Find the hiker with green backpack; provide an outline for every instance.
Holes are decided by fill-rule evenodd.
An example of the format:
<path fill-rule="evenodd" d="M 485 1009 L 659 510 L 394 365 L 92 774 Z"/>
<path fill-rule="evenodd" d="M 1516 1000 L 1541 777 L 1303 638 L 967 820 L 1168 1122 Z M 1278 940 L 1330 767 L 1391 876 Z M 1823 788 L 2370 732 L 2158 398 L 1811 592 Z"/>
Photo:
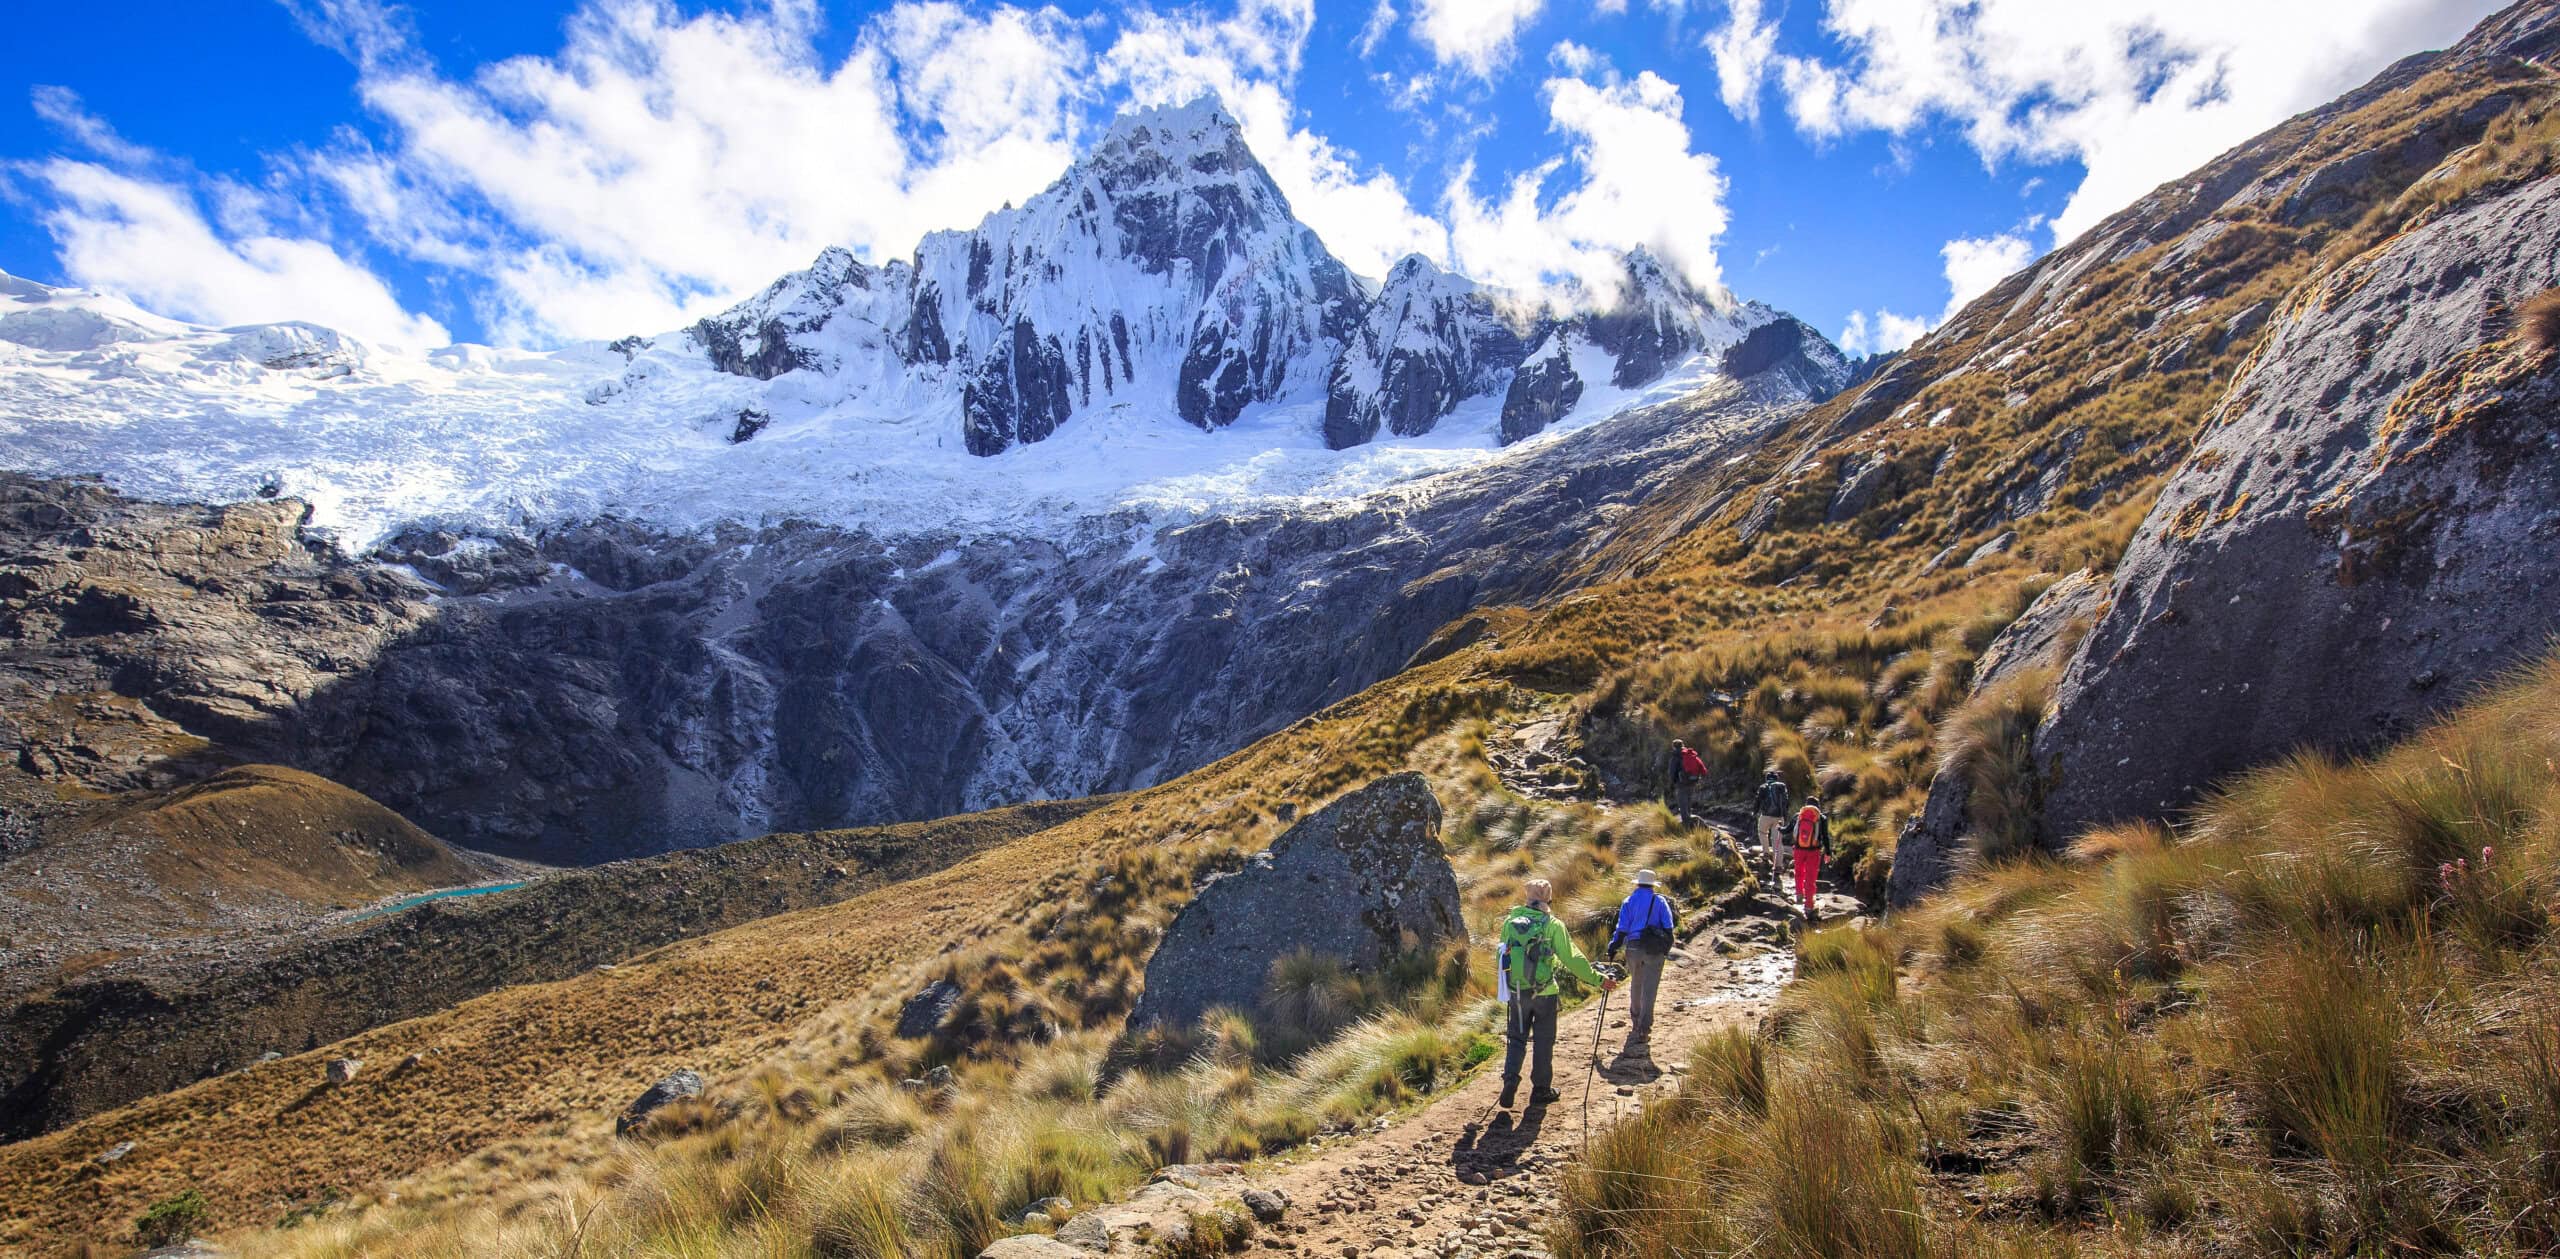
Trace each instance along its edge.
<path fill-rule="evenodd" d="M 1596 970 L 1574 943 L 1563 923 L 1550 912 L 1553 890 L 1550 881 L 1535 878 L 1524 885 L 1525 904 L 1505 914 L 1497 951 L 1498 993 L 1508 1010 L 1507 1041 L 1500 1106 L 1508 1108 L 1514 1100 L 1524 1056 L 1533 1048 L 1531 1106 L 1558 1101 L 1561 1095 L 1551 1088 L 1552 1060 L 1560 1001 L 1559 969 L 1568 971 L 1604 992 L 1613 990 L 1617 982 Z"/>

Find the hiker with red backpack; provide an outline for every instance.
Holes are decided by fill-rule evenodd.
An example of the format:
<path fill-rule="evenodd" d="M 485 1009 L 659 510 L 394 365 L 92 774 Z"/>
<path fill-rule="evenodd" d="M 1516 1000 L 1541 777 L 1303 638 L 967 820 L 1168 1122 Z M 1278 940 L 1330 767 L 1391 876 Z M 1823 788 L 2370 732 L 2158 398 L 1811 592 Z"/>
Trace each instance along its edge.
<path fill-rule="evenodd" d="M 1691 824 L 1695 792 L 1707 777 L 1707 766 L 1698 752 L 1683 741 L 1675 739 L 1669 758 L 1671 788 L 1669 801 L 1676 817 L 1684 825 Z"/>
<path fill-rule="evenodd" d="M 1809 792 L 1793 826 L 1793 866 L 1795 891 L 1807 922 L 1820 921 L 1816 904 L 1817 884 L 1823 861 L 1832 854 L 1833 842 L 1829 817 L 1820 809 L 1816 794 Z"/>

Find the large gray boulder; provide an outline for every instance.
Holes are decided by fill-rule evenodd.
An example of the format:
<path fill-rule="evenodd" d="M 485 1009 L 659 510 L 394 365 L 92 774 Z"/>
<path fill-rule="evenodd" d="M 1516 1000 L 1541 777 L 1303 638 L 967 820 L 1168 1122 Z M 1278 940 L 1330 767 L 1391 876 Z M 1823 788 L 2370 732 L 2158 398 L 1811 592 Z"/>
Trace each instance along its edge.
<path fill-rule="evenodd" d="M 2225 777 L 2307 745 L 2351 753 L 2406 734 L 2500 673 L 2549 650 L 2560 621 L 2560 431 L 2560 354 L 2535 349 L 2515 333 L 2512 309 L 2560 282 L 2560 180 L 2546 179 L 2476 199 L 2409 232 L 2281 307 L 2256 365 L 2235 384 L 2201 446 L 2169 482 L 2120 563 L 2110 608 L 2075 655 L 2036 742 L 2048 779 L 2042 837 L 2057 845 L 2100 823 L 2171 816 Z"/>
<path fill-rule="evenodd" d="M 2102 609 L 2108 586 L 2085 570 L 2062 579 L 2047 589 L 1987 646 L 1975 667 L 1971 690 L 1980 695 L 2035 667 L 2056 665 Z M 1941 767 L 1933 774 L 1923 812 L 1907 823 L 1897 842 L 1889 886 L 1890 903 L 1904 906 L 1943 885 L 1954 872 L 1971 824 L 1971 783 L 1966 776 Z"/>
<path fill-rule="evenodd" d="M 1272 961 L 1302 949 L 1335 956 L 1353 971 L 1373 971 L 1399 953 L 1467 937 L 1455 877 L 1438 839 L 1441 811 L 1422 775 L 1402 772 L 1359 789 L 1293 826 L 1243 869 L 1210 882 L 1178 915 L 1148 964 L 1144 991 L 1128 1026 L 1187 1026 L 1212 1007 L 1252 1009 L 1261 999 Z"/>

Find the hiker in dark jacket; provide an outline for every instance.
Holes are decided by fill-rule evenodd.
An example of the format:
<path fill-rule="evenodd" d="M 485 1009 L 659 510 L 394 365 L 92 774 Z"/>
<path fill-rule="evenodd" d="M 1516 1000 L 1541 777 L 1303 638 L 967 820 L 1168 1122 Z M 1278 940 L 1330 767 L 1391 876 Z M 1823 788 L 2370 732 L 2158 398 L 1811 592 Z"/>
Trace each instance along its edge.
<path fill-rule="evenodd" d="M 1683 825 L 1691 823 L 1695 791 L 1706 776 L 1706 766 L 1698 752 L 1681 740 L 1675 740 L 1668 758 L 1669 791 L 1667 802 Z"/>
<path fill-rule="evenodd" d="M 1627 959 L 1630 994 L 1630 1030 L 1620 1056 L 1649 1055 L 1649 1039 L 1658 987 L 1667 955 L 1674 944 L 1677 918 L 1669 900 L 1659 893 L 1657 872 L 1648 869 L 1637 872 L 1634 890 L 1623 904 L 1604 955 L 1614 961 L 1623 950 Z"/>
<path fill-rule="evenodd" d="M 1792 803 L 1789 788 L 1774 766 L 1768 769 L 1755 797 L 1756 835 L 1770 865 L 1773 889 L 1784 886 L 1786 879 L 1786 837 L 1788 817 Z"/>

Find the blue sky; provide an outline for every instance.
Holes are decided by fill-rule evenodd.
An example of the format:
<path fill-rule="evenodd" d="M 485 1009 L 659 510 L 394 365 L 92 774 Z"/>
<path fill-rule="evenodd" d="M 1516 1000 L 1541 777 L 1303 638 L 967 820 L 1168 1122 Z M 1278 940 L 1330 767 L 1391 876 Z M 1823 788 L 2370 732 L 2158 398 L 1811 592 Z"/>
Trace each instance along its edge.
<path fill-rule="evenodd" d="M 367 0 L 158 2 L 100 17 L 75 6 L 25 6 L 8 19 L 15 83 L 0 84 L 0 270 L 119 292 L 160 313 L 216 324 L 302 317 L 398 344 L 469 340 L 532 344 L 662 329 L 731 301 L 835 242 L 878 260 L 1039 188 L 1126 105 L 1218 92 L 1305 217 L 1352 266 L 1372 275 L 1410 248 L 1497 283 L 1525 289 L 1583 272 L 1612 251 L 1646 244 L 1698 277 L 1791 310 L 1862 350 L 1902 344 L 1963 299 L 2164 180 L 2420 48 L 2442 46 L 2495 6 L 2487 0 L 2076 0 L 1616 0 L 1239 0 L 1195 6 L 888 3 L 459 0 L 394 8 Z"/>

